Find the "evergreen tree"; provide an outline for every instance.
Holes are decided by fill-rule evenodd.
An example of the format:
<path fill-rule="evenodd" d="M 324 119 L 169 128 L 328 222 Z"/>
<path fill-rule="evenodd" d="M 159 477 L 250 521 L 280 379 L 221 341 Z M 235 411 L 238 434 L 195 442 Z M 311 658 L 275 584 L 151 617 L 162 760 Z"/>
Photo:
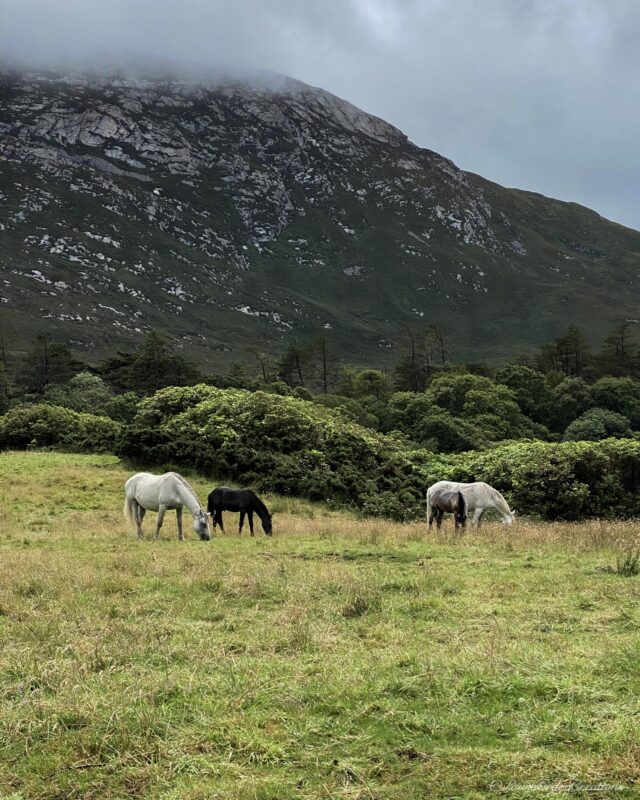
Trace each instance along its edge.
<path fill-rule="evenodd" d="M 132 390 L 144 395 L 148 395 L 168 386 L 186 386 L 196 384 L 202 377 L 196 366 L 181 357 L 172 353 L 167 340 L 164 336 L 156 332 L 151 332 L 145 338 L 141 348 L 131 363 L 128 372 L 128 382 Z"/>
<path fill-rule="evenodd" d="M 3 414 L 9 408 L 9 393 L 8 389 L 9 385 L 4 363 L 0 360 L 0 414 Z"/>
<path fill-rule="evenodd" d="M 580 377 L 583 373 L 590 360 L 590 349 L 584 334 L 572 323 L 568 328 L 566 334 L 556 338 L 550 343 L 543 345 L 537 360 L 537 368 L 544 372 L 557 371 L 569 377 Z"/>
<path fill-rule="evenodd" d="M 436 341 L 432 332 L 437 326 L 430 326 L 428 337 L 424 332 L 409 326 L 404 329 L 404 351 L 394 369 L 394 386 L 397 391 L 407 391 L 420 392 L 424 390 L 428 384 L 432 371 L 433 346 Z"/>
<path fill-rule="evenodd" d="M 23 394 L 34 396 L 41 396 L 49 383 L 65 383 L 75 374 L 85 369 L 85 365 L 73 356 L 71 352 L 66 346 L 51 341 L 51 337 L 47 334 L 38 334 L 34 342 L 33 349 L 21 360 L 16 377 L 16 383 Z"/>
<path fill-rule="evenodd" d="M 600 357 L 600 374 L 620 377 L 626 375 L 637 374 L 640 368 L 638 348 L 632 323 L 625 322 L 615 327 L 604 340 L 602 353 Z"/>
<path fill-rule="evenodd" d="M 130 378 L 130 373 L 131 367 L 136 357 L 136 353 L 126 353 L 118 351 L 115 356 L 110 357 L 103 360 L 98 369 L 99 374 L 115 393 L 119 394 L 131 391 Z"/>

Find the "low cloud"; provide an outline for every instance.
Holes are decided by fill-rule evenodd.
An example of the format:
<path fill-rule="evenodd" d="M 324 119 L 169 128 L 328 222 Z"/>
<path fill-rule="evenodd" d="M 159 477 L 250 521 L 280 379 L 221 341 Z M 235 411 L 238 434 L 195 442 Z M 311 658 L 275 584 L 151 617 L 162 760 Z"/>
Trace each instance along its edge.
<path fill-rule="evenodd" d="M 633 0 L 389 0 L 268 0 L 233 0 L 0 0 L 0 53 L 4 63 L 65 69 L 72 65 L 104 67 L 133 61 L 184 62 L 195 67 L 274 70 L 327 89 L 402 128 L 414 142 L 450 157 L 461 166 L 495 181 L 586 204 L 604 215 L 640 229 L 640 157 L 635 139 L 640 115 L 639 52 L 640 5 Z"/>

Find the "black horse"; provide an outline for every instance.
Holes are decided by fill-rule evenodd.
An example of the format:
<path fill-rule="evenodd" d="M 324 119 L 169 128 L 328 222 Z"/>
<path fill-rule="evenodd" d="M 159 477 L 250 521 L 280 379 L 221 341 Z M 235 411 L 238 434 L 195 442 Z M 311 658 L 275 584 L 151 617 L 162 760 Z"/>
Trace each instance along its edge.
<path fill-rule="evenodd" d="M 459 491 L 451 491 L 440 489 L 428 494 L 427 504 L 428 514 L 428 526 L 430 529 L 435 519 L 437 528 L 440 531 L 443 518 L 445 512 L 453 513 L 456 528 L 465 528 L 467 517 L 467 503 L 463 494 Z"/>
<path fill-rule="evenodd" d="M 244 489 L 234 489 L 227 487 L 217 487 L 208 496 L 207 510 L 211 514 L 214 530 L 217 523 L 223 532 L 222 511 L 240 512 L 239 533 L 242 531 L 245 515 L 248 515 L 251 536 L 254 536 L 253 523 L 253 512 L 257 514 L 261 521 L 264 532 L 268 535 L 272 535 L 272 518 L 266 506 L 253 491 Z"/>

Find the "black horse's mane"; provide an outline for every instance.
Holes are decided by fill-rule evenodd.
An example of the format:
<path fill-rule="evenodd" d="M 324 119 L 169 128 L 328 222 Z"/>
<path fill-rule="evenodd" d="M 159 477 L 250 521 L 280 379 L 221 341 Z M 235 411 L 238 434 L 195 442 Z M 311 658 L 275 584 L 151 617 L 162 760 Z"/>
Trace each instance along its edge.
<path fill-rule="evenodd" d="M 251 494 L 254 500 L 255 504 L 256 511 L 261 518 L 264 516 L 270 516 L 270 514 L 267 507 L 261 499 L 251 490 L 246 490 Z"/>

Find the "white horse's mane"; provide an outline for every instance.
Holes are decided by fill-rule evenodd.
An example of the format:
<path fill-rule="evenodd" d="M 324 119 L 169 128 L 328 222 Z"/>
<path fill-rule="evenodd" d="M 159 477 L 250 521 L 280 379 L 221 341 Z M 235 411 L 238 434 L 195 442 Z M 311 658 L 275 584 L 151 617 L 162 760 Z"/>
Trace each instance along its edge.
<path fill-rule="evenodd" d="M 511 511 L 507 502 L 501 493 L 496 489 L 487 484 L 486 485 L 488 489 L 489 489 L 493 499 L 500 508 L 506 515 L 510 515 Z"/>
<path fill-rule="evenodd" d="M 186 479 L 180 474 L 175 472 L 171 472 L 170 474 L 177 479 L 189 491 L 199 508 L 203 510 L 199 502 L 196 492 Z"/>

